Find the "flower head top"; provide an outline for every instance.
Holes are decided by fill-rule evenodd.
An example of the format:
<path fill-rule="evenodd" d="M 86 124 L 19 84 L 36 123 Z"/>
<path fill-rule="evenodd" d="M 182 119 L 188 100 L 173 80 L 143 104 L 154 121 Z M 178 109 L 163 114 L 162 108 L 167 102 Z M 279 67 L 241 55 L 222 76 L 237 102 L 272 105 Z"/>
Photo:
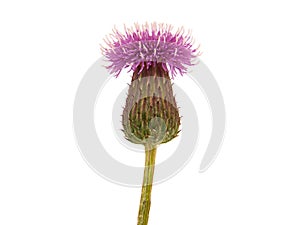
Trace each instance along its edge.
<path fill-rule="evenodd" d="M 125 33 L 123 34 L 119 32 L 115 27 L 112 34 L 104 39 L 104 40 L 108 47 L 101 46 L 104 56 L 112 63 L 107 67 L 109 71 L 117 77 L 124 68 L 129 68 L 129 70 L 135 71 L 139 66 L 139 73 L 146 67 L 155 66 L 157 62 L 162 64 L 163 69 L 171 74 L 173 78 L 178 72 L 182 75 L 187 72 L 187 67 L 193 65 L 191 61 L 200 54 L 198 50 L 200 48 L 193 48 L 193 39 L 190 30 L 186 35 L 183 27 L 174 32 L 173 31 L 173 26 L 166 24 L 159 24 L 155 23 L 149 24 L 147 23 L 143 25 L 134 24 L 136 26 L 129 28 L 124 26 Z"/>

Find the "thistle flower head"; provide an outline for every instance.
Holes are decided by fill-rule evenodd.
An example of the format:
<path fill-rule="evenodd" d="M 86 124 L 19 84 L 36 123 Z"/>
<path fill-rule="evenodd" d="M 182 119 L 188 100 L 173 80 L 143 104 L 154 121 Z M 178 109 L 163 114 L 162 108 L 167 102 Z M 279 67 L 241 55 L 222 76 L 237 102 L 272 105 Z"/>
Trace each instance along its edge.
<path fill-rule="evenodd" d="M 105 38 L 104 40 L 107 45 L 106 47 L 101 46 L 104 56 L 112 63 L 108 66 L 109 72 L 117 77 L 124 68 L 129 68 L 129 71 L 134 71 L 138 70 L 139 74 L 146 66 L 147 70 L 150 66 L 154 66 L 158 63 L 160 63 L 165 71 L 170 73 L 173 78 L 178 73 L 182 75 L 187 72 L 188 66 L 193 65 L 192 60 L 200 54 L 197 48 L 193 48 L 193 39 L 191 36 L 191 32 L 185 33 L 183 27 L 178 29 L 175 33 L 173 30 L 173 26 L 166 24 L 159 24 L 155 23 L 149 24 L 147 23 L 143 25 L 134 24 L 136 26 L 129 28 L 124 25 L 124 32 L 123 34 L 115 28 L 113 29 L 113 33 Z"/>

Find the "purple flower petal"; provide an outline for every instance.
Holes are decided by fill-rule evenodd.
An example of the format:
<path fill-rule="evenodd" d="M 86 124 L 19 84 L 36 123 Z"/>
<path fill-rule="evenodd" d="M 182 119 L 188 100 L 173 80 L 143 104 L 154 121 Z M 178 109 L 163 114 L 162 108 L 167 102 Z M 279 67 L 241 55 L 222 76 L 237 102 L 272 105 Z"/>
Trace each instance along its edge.
<path fill-rule="evenodd" d="M 120 33 L 115 27 L 113 30 L 113 34 L 112 34 L 104 40 L 108 47 L 101 46 L 104 56 L 112 63 L 107 67 L 110 73 L 115 75 L 117 77 L 123 69 L 128 67 L 133 71 L 137 69 L 138 65 L 144 65 L 145 61 L 147 67 L 154 65 L 158 62 L 162 63 L 164 69 L 169 71 L 173 78 L 178 73 L 182 75 L 187 72 L 188 66 L 193 65 L 191 61 L 199 55 L 198 48 L 193 48 L 193 40 L 189 31 L 186 35 L 182 26 L 176 33 L 172 32 L 173 28 L 171 25 L 153 23 L 150 25 L 146 24 L 142 25 L 135 24 L 134 28 L 128 28 L 124 25 L 125 34 Z"/>

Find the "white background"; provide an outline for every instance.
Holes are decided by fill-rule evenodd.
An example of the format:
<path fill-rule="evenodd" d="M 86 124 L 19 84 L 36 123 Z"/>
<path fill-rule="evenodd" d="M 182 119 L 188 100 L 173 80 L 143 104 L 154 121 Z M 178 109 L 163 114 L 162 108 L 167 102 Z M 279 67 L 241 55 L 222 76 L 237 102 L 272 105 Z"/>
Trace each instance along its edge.
<path fill-rule="evenodd" d="M 0 1 L 0 104 L 0 225 L 39 224 L 136 224 L 140 190 L 116 185 L 101 178 L 89 168 L 79 153 L 73 133 L 72 120 L 72 107 L 77 87 L 86 70 L 100 55 L 99 45 L 106 34 L 110 32 L 113 25 L 131 24 L 135 22 L 155 21 L 171 23 L 177 26 L 183 25 L 193 30 L 193 34 L 202 47 L 202 59 L 214 74 L 224 95 L 227 114 L 227 131 L 221 152 L 214 164 L 204 173 L 198 173 L 201 153 L 197 152 L 189 164 L 177 176 L 165 183 L 154 187 L 151 214 L 149 225 L 172 224 L 210 225 L 229 224 L 284 224 L 299 225 L 300 192 L 299 176 L 300 170 L 299 118 L 300 74 L 299 59 L 300 45 L 299 23 L 300 19 L 298 1 L 257 1 L 215 1 L 163 1 L 159 0 L 143 1 L 34 1 Z"/>

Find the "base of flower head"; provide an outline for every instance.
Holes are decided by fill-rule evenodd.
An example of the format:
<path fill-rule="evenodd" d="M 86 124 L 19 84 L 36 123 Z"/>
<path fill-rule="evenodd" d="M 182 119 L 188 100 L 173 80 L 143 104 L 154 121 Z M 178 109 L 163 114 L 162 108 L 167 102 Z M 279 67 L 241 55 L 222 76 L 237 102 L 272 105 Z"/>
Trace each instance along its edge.
<path fill-rule="evenodd" d="M 147 145 L 156 146 L 162 143 L 165 143 L 171 140 L 177 136 L 179 132 L 180 120 L 179 112 L 173 93 L 171 80 L 167 71 L 166 72 L 161 63 L 157 63 L 148 67 L 145 65 L 139 65 L 133 74 L 131 83 L 129 87 L 128 94 L 122 117 L 123 130 L 126 138 L 133 143 Z"/>

